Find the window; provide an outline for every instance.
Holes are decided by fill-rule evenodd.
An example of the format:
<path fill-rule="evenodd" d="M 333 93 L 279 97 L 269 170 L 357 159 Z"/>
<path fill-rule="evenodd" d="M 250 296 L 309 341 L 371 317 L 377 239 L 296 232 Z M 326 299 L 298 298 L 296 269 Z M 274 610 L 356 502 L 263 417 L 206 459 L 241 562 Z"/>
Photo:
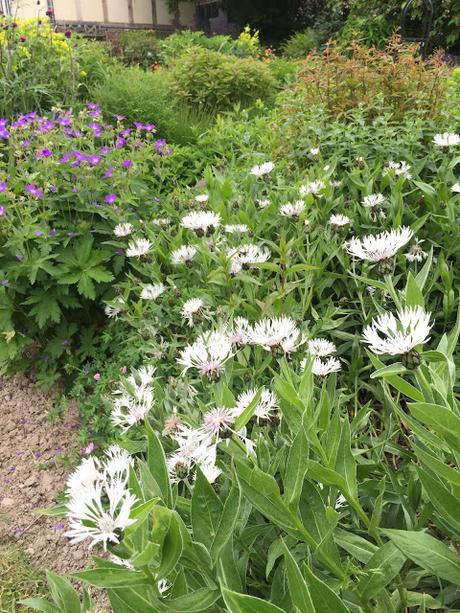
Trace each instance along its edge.
<path fill-rule="evenodd" d="M 10 15 L 11 13 L 10 7 L 9 0 L 0 0 L 0 12 L 7 15 Z"/>

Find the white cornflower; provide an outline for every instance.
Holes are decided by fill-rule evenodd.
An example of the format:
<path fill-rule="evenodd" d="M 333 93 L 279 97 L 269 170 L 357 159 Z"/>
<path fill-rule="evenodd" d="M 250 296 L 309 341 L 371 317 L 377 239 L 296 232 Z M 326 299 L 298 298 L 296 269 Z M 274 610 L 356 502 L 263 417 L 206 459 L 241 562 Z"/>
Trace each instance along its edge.
<path fill-rule="evenodd" d="M 430 331 L 433 325 L 430 322 L 431 313 L 425 311 L 421 306 L 409 307 L 403 309 L 397 313 L 397 320 L 392 313 L 386 313 L 376 318 L 371 325 L 366 327 L 363 332 L 363 342 L 369 345 L 370 350 L 376 354 L 381 354 L 400 355 L 407 354 L 416 347 L 428 341 Z"/>
<path fill-rule="evenodd" d="M 278 400 L 275 394 L 268 389 L 262 388 L 261 396 L 254 410 L 254 416 L 259 420 L 263 420 L 270 419 L 272 412 L 278 410 L 279 408 Z M 254 388 L 240 394 L 237 399 L 236 407 L 232 411 L 235 419 L 240 416 L 254 399 L 258 390 Z"/>
<path fill-rule="evenodd" d="M 382 206 L 385 202 L 385 198 L 383 194 L 379 193 L 375 194 L 372 194 L 364 197 L 362 201 L 362 205 L 367 208 L 374 208 L 378 206 Z"/>
<path fill-rule="evenodd" d="M 457 183 L 452 186 L 451 191 L 455 193 L 460 193 L 460 183 Z"/>
<path fill-rule="evenodd" d="M 133 426 L 143 421 L 153 406 L 154 400 L 154 391 L 152 385 L 155 367 L 140 368 L 133 374 L 128 377 L 125 383 L 122 383 L 118 389 L 114 391 L 115 398 L 111 416 L 111 420 L 113 424 L 121 429 L 123 434 Z"/>
<path fill-rule="evenodd" d="M 236 233 L 236 234 L 241 233 L 245 233 L 249 232 L 249 229 L 247 225 L 243 224 L 232 224 L 230 225 L 225 225 L 224 227 L 224 231 L 231 234 Z"/>
<path fill-rule="evenodd" d="M 220 215 L 210 211 L 195 211 L 183 217 L 181 224 L 184 227 L 197 232 L 208 233 L 207 231 L 216 229 L 220 224 Z"/>
<path fill-rule="evenodd" d="M 320 148 L 318 147 L 313 147 L 315 148 L 310 148 L 310 154 L 314 157 L 318 155 L 320 151 Z"/>
<path fill-rule="evenodd" d="M 232 410 L 224 407 L 218 407 L 204 414 L 203 418 L 202 429 L 206 434 L 208 436 L 219 436 L 221 431 L 227 429 L 234 421 L 234 417 L 232 413 Z"/>
<path fill-rule="evenodd" d="M 252 176 L 260 177 L 264 176 L 268 174 L 273 170 L 275 166 L 273 162 L 267 162 L 260 165 L 256 165 L 252 167 L 250 172 Z"/>
<path fill-rule="evenodd" d="M 81 491 L 92 486 L 98 481 L 103 480 L 104 477 L 99 460 L 94 456 L 90 456 L 90 457 L 83 459 L 76 469 L 70 475 L 67 480 L 66 492 L 69 497 L 77 496 Z"/>
<path fill-rule="evenodd" d="M 105 456 L 103 459 L 103 468 L 105 480 L 113 481 L 114 480 L 124 483 L 128 482 L 129 470 L 133 465 L 133 460 L 129 453 L 124 449 L 115 444 L 109 447 L 105 452 Z"/>
<path fill-rule="evenodd" d="M 178 483 L 188 477 L 192 468 L 193 453 L 186 449 L 184 450 L 180 450 L 172 454 L 167 458 L 166 463 L 171 483 Z"/>
<path fill-rule="evenodd" d="M 110 318 L 117 319 L 119 314 L 125 310 L 126 304 L 125 300 L 121 296 L 117 296 L 114 300 L 112 304 L 108 304 L 104 307 L 104 311 L 106 315 Z"/>
<path fill-rule="evenodd" d="M 321 357 L 315 357 L 312 367 L 312 372 L 315 376 L 324 377 L 334 372 L 337 372 L 341 370 L 341 364 L 339 360 L 334 357 L 330 357 L 326 359 L 322 359 Z M 305 358 L 301 362 L 301 368 L 305 369 L 307 361 Z"/>
<path fill-rule="evenodd" d="M 340 228 L 345 226 L 351 224 L 351 219 L 347 216 L 339 214 L 335 214 L 330 216 L 329 223 L 330 225 L 336 228 Z"/>
<path fill-rule="evenodd" d="M 389 170 L 393 172 L 395 176 L 400 176 L 408 180 L 409 180 L 413 177 L 410 172 L 411 166 L 404 161 L 397 162 L 389 161 L 387 167 L 384 172 L 384 175 L 388 174 Z"/>
<path fill-rule="evenodd" d="M 412 238 L 413 234 L 412 230 L 408 227 L 400 227 L 397 229 L 383 232 L 375 236 L 371 235 L 366 236 L 361 239 L 354 237 L 346 244 L 347 251 L 353 256 L 372 262 L 381 262 L 387 260 L 392 257 Z"/>
<path fill-rule="evenodd" d="M 325 187 L 325 183 L 320 180 L 316 180 L 318 181 L 313 181 L 301 186 L 299 190 L 300 196 L 304 196 L 310 193 L 316 195 L 320 193 Z"/>
<path fill-rule="evenodd" d="M 231 333 L 231 343 L 242 346 L 249 342 L 249 336 L 250 326 L 249 322 L 246 318 L 242 317 L 236 317 L 233 322 Z"/>
<path fill-rule="evenodd" d="M 122 223 L 115 226 L 114 231 L 115 236 L 120 237 L 124 237 L 130 235 L 133 231 L 133 225 L 129 223 Z"/>
<path fill-rule="evenodd" d="M 205 194 L 200 194 L 196 196 L 195 197 L 195 201 L 202 203 L 207 202 L 209 198 L 209 195 Z"/>
<path fill-rule="evenodd" d="M 205 463 L 200 465 L 200 469 L 205 477 L 210 484 L 214 483 L 217 478 L 218 478 L 222 471 L 218 469 L 216 465 L 211 463 Z"/>
<path fill-rule="evenodd" d="M 184 368 L 183 373 L 190 368 L 196 368 L 202 375 L 206 376 L 210 379 L 219 377 L 223 370 L 226 362 L 229 358 L 233 356 L 233 351 L 231 339 L 225 331 L 221 330 L 217 330 L 210 333 L 200 335 L 194 343 L 186 347 L 182 350 L 178 361 Z"/>
<path fill-rule="evenodd" d="M 197 298 L 193 298 L 186 301 L 183 305 L 181 311 L 182 316 L 187 320 L 189 326 L 193 328 L 194 322 L 194 317 L 201 313 L 204 306 L 204 300 Z"/>
<path fill-rule="evenodd" d="M 336 347 L 334 343 L 325 339 L 321 338 L 315 338 L 308 341 L 307 348 L 308 353 L 312 354 L 318 357 L 325 357 L 330 355 L 336 353 Z"/>
<path fill-rule="evenodd" d="M 270 205 L 270 200 L 268 199 L 257 199 L 257 201 L 256 201 L 258 205 L 261 209 L 265 208 Z"/>
<path fill-rule="evenodd" d="M 145 285 L 142 289 L 140 296 L 142 299 L 151 300 L 155 300 L 159 298 L 165 290 L 165 286 L 161 283 L 157 284 L 151 284 Z"/>
<path fill-rule="evenodd" d="M 280 206 L 280 213 L 285 216 L 290 218 L 297 217 L 302 213 L 305 207 L 305 204 L 303 200 L 298 200 L 293 204 L 289 202 L 287 204 Z"/>
<path fill-rule="evenodd" d="M 183 246 L 174 251 L 171 256 L 171 261 L 173 265 L 185 264 L 189 262 L 193 259 L 197 252 L 197 248 L 193 246 L 189 245 L 183 245 Z"/>
<path fill-rule="evenodd" d="M 120 539 L 119 533 L 131 525 L 135 520 L 130 518 L 131 511 L 136 501 L 136 497 L 131 494 L 124 483 L 114 480 L 113 482 L 101 481 L 95 483 L 79 493 L 76 497 L 71 498 L 67 505 L 67 509 L 70 529 L 64 534 L 75 544 L 88 538 L 91 539 L 90 548 L 101 542 L 106 550 L 108 542 L 119 543 Z"/>
<path fill-rule="evenodd" d="M 455 133 L 450 133 L 446 132 L 441 134 L 436 134 L 433 139 L 433 142 L 437 145 L 441 147 L 446 147 L 455 146 L 460 144 L 460 135 Z"/>
<path fill-rule="evenodd" d="M 337 188 L 342 186 L 342 181 L 340 180 L 330 180 L 329 185 L 334 188 Z"/>
<path fill-rule="evenodd" d="M 250 268 L 260 263 L 266 262 L 270 257 L 271 253 L 270 250 L 251 243 L 249 243 L 237 248 L 233 248 L 227 251 L 227 256 L 230 260 L 230 274 L 236 274 L 244 268 L 245 269 Z"/>
<path fill-rule="evenodd" d="M 422 241 L 415 240 L 417 241 L 409 248 L 409 252 L 405 254 L 406 259 L 410 262 L 422 262 L 426 259 L 428 255 L 421 246 Z"/>
<path fill-rule="evenodd" d="M 289 317 L 282 316 L 270 319 L 266 318 L 261 320 L 249 329 L 248 339 L 250 344 L 260 345 L 265 349 L 269 351 L 280 349 L 285 353 L 290 353 L 298 348 L 298 346 L 305 341 L 294 320 Z"/>
<path fill-rule="evenodd" d="M 110 554 L 109 560 L 115 564 L 122 566 L 129 569 L 130 570 L 135 570 L 133 564 L 128 560 L 126 560 L 112 554 L 111 556 Z"/>
<path fill-rule="evenodd" d="M 126 252 L 127 257 L 140 257 L 146 255 L 150 250 L 153 244 L 147 239 L 138 239 L 129 243 L 127 251 Z"/>

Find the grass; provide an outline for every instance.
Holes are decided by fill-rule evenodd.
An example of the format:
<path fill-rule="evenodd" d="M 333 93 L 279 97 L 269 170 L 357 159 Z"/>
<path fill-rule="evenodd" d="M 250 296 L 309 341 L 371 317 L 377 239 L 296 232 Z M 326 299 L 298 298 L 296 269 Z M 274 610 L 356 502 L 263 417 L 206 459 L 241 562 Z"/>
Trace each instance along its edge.
<path fill-rule="evenodd" d="M 46 581 L 44 573 L 36 569 L 29 561 L 26 554 L 22 548 L 15 546 L 2 546 L 0 549 L 0 613 L 14 613 L 17 611 L 24 611 L 24 607 L 16 603 L 27 597 L 38 597 L 46 595 Z"/>

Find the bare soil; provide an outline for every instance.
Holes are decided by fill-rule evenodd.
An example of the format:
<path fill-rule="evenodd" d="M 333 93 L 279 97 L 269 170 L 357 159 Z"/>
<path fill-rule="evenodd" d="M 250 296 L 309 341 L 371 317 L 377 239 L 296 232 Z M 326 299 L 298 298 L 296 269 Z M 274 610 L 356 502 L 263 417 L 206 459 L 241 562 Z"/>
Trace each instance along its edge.
<path fill-rule="evenodd" d="M 80 452 L 77 436 L 79 424 L 76 406 L 69 406 L 62 418 L 50 419 L 49 413 L 53 406 L 53 397 L 44 393 L 27 377 L 0 378 L 0 547 L 12 545 L 23 547 L 33 565 L 40 569 L 48 569 L 63 575 L 85 568 L 92 558 L 86 544 L 72 545 L 64 534 L 67 528 L 67 522 L 59 518 L 49 518 L 38 514 L 36 510 L 54 506 L 65 486 L 67 476 L 76 462 Z"/>

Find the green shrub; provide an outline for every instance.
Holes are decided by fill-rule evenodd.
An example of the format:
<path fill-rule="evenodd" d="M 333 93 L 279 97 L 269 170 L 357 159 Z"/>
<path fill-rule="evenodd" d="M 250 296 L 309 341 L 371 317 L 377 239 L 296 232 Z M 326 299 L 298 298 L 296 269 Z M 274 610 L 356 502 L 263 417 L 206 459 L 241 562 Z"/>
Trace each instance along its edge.
<path fill-rule="evenodd" d="M 138 67 L 131 67 L 122 69 L 122 79 L 118 69 L 108 73 L 103 82 L 92 88 L 89 97 L 102 107 L 107 114 L 122 114 L 131 121 L 139 121 L 145 123 L 155 123 L 159 133 L 172 142 L 183 143 L 195 140 L 195 127 L 198 132 L 202 131 L 208 127 L 210 121 L 205 113 L 185 108 L 176 103 L 172 95 L 170 78 L 167 71 L 159 70 L 153 73 L 149 73 Z"/>
<path fill-rule="evenodd" d="M 175 61 L 171 71 L 172 81 L 172 89 L 177 98 L 191 107 L 217 111 L 229 109 L 238 103 L 245 105 L 253 103 L 258 99 L 267 99 L 274 93 L 275 81 L 266 64 L 249 58 L 242 59 L 226 56 L 210 50 L 195 48 L 185 53 Z"/>
<path fill-rule="evenodd" d="M 382 14 L 374 15 L 360 15 L 350 14 L 344 25 L 338 34 L 337 39 L 338 43 L 346 48 L 350 48 L 354 42 L 369 47 L 373 45 L 381 49 L 384 48 L 395 26 Z"/>
<path fill-rule="evenodd" d="M 203 32 L 199 31 L 193 31 L 183 30 L 185 31 L 176 32 L 161 41 L 161 54 L 163 62 L 167 64 L 180 56 L 185 52 L 192 48 L 199 47 L 223 53 L 231 53 L 234 46 L 234 41 L 230 36 L 220 35 L 209 37 Z"/>
<path fill-rule="evenodd" d="M 122 59 L 125 64 L 130 65 L 138 65 L 144 68 L 148 68 L 156 64 L 160 61 L 161 53 L 161 43 L 156 37 L 154 32 L 150 31 L 141 30 L 139 31 L 124 31 L 120 36 L 120 42 L 122 53 Z"/>
<path fill-rule="evenodd" d="M 294 59 L 301 59 L 306 57 L 315 47 L 317 42 L 314 30 L 310 28 L 308 28 L 301 32 L 297 32 L 291 36 L 288 40 L 283 43 L 282 48 L 283 53 L 286 57 Z"/>

